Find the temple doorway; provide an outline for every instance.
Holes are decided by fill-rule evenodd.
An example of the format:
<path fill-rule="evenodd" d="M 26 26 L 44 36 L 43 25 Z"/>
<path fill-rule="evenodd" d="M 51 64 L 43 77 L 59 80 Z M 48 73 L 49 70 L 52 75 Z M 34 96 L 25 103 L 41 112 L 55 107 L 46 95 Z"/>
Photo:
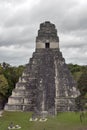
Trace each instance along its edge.
<path fill-rule="evenodd" d="M 45 48 L 50 48 L 50 43 L 45 43 Z"/>

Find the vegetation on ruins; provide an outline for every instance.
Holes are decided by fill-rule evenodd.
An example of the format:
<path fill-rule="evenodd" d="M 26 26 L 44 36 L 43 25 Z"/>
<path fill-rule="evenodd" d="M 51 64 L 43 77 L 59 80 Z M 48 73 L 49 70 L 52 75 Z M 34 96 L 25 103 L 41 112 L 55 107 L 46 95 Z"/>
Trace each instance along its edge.
<path fill-rule="evenodd" d="M 7 63 L 3 62 L 5 63 L 0 64 L 0 107 L 4 107 L 1 105 L 4 105 L 8 98 L 11 94 L 12 90 L 14 89 L 15 85 L 19 78 L 19 75 L 20 77 L 23 71 L 24 68 L 25 67 L 21 65 L 21 66 L 16 67 L 12 66 Z"/>
<path fill-rule="evenodd" d="M 87 109 L 87 66 L 82 66 L 78 65 L 68 64 L 68 66 L 74 78 L 77 82 L 77 86 L 80 92 L 80 96 L 78 97 L 80 102 L 80 107 L 79 105 L 80 109 L 85 109 L 83 108 Z"/>
<path fill-rule="evenodd" d="M 10 64 L 3 62 L 5 63 L 0 64 L 0 102 L 1 102 L 0 104 L 2 104 L 3 101 L 5 103 L 8 98 L 11 94 L 12 90 L 14 89 L 15 85 L 17 82 L 23 71 L 25 67 L 26 66 L 21 65 L 17 67 L 15 66 L 11 66 Z M 81 94 L 80 98 L 84 98 L 87 99 L 87 66 L 82 66 L 75 64 L 76 65 L 70 64 L 68 64 L 68 67 L 72 74 L 72 75 L 77 82 L 77 85 L 79 89 Z"/>
<path fill-rule="evenodd" d="M 77 82 L 77 86 L 80 91 L 81 95 L 85 96 L 84 95 L 87 93 L 87 66 L 82 66 L 75 64 L 77 65 L 69 64 L 68 63 L 68 68 L 69 68 L 74 78 Z"/>

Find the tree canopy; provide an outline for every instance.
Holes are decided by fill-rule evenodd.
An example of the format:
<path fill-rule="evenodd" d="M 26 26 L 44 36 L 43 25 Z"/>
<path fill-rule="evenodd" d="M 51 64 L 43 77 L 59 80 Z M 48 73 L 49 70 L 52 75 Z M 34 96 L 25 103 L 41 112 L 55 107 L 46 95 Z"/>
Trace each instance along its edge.
<path fill-rule="evenodd" d="M 19 78 L 19 75 L 20 77 L 24 69 L 24 65 L 23 67 L 22 65 L 17 67 L 12 66 L 7 63 L 3 62 L 5 63 L 0 64 L 0 108 L 2 108 L 1 105 L 5 104 L 6 101 L 11 94 L 13 89 L 14 89 L 15 85 L 17 82 Z"/>
<path fill-rule="evenodd" d="M 83 72 L 80 77 L 78 81 L 78 87 L 82 95 L 85 95 L 87 92 L 87 70 L 83 71 Z"/>

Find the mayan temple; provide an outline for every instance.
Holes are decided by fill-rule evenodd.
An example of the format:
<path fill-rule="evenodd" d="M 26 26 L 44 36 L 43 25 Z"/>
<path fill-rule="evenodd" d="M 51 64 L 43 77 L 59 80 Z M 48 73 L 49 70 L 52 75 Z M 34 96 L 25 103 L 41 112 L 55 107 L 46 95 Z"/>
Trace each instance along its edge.
<path fill-rule="evenodd" d="M 75 100 L 76 98 L 79 94 L 78 90 L 76 88 L 76 84 L 72 77 L 70 72 L 69 71 L 61 52 L 60 53 L 59 42 L 59 38 L 57 35 L 57 31 L 55 25 L 51 23 L 48 21 L 45 22 L 40 24 L 40 28 L 38 31 L 38 35 L 36 38 L 36 47 L 35 52 L 34 52 L 32 57 L 29 62 L 26 66 L 26 68 L 23 73 L 15 87 L 16 88 L 12 91 L 12 95 L 9 97 L 8 102 L 5 106 L 4 110 L 5 109 L 7 111 L 33 111 L 37 113 L 38 114 L 40 114 L 44 112 L 48 114 L 49 115 L 54 115 L 58 113 L 56 112 L 62 111 L 60 112 L 68 111 L 72 111 L 76 110 L 76 105 Z"/>

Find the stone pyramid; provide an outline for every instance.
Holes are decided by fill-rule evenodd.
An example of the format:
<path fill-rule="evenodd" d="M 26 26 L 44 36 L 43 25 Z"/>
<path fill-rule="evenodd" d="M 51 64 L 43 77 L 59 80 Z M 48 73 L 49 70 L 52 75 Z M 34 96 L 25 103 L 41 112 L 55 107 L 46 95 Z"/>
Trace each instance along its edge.
<path fill-rule="evenodd" d="M 59 44 L 59 38 L 57 35 L 57 31 L 54 24 L 53 24 L 48 21 L 44 22 L 45 23 L 40 24 L 40 28 L 38 31 L 38 35 L 36 38 L 36 49 L 32 57 L 29 62 L 26 66 L 26 68 L 23 73 L 15 87 L 16 88 L 12 91 L 12 95 L 9 97 L 8 102 L 7 104 L 6 104 L 4 109 L 8 111 L 33 111 L 37 113 L 38 114 L 40 114 L 44 112 L 48 114 L 49 115 L 57 114 L 57 112 L 62 111 L 60 112 L 68 111 L 72 111 L 76 110 L 76 105 L 75 100 L 77 96 L 78 98 L 79 92 L 76 88 L 76 84 L 72 77 L 70 72 L 69 71 L 61 52 L 60 53 Z"/>

